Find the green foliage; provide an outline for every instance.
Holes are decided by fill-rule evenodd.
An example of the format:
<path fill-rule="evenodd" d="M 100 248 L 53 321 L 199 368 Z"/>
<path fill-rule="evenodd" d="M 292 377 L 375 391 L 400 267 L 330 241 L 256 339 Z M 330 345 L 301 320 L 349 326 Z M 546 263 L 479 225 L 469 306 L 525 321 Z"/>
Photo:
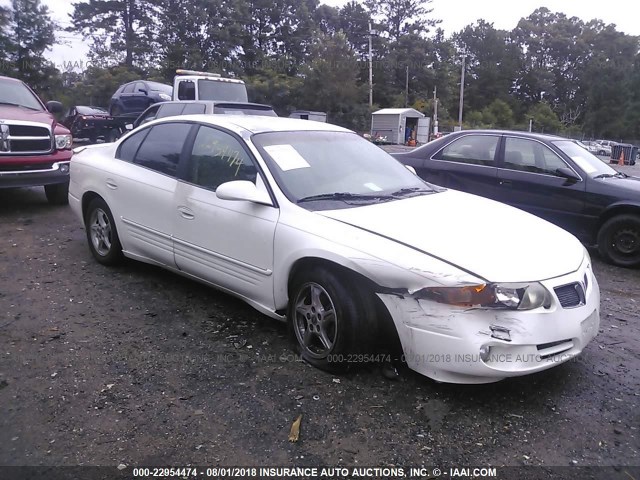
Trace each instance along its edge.
<path fill-rule="evenodd" d="M 49 78 L 56 73 L 53 68 L 44 57 L 44 53 L 55 41 L 54 33 L 56 25 L 50 18 L 48 7 L 41 4 L 40 0 L 12 0 L 10 9 L 3 8 L 0 12 L 0 46 L 4 56 L 1 69 L 3 73 L 23 80 L 37 90 L 46 90 Z"/>
<path fill-rule="evenodd" d="M 73 4 L 72 25 L 68 30 L 82 34 L 92 40 L 91 60 L 93 64 L 105 66 L 112 62 L 124 62 L 128 67 L 143 66 L 149 63 L 153 48 L 152 41 L 157 23 L 153 21 L 156 13 L 155 0 L 91 0 L 87 2 L 80 2 Z"/>
<path fill-rule="evenodd" d="M 543 133 L 560 133 L 562 125 L 558 117 L 549 104 L 543 102 L 535 105 L 528 111 L 527 117 L 533 120 L 533 126 L 532 131 Z"/>
<path fill-rule="evenodd" d="M 396 41 L 400 39 L 402 35 L 409 33 L 423 33 L 428 32 L 428 27 L 433 27 L 439 22 L 428 17 L 434 10 L 426 6 L 433 0 L 365 0 L 365 4 L 372 15 L 380 19 L 380 23 L 384 30 L 392 40 Z"/>
<path fill-rule="evenodd" d="M 332 122 L 352 128 L 361 129 L 366 123 L 364 116 L 367 110 L 362 108 L 366 95 L 366 89 L 357 84 L 357 59 L 344 34 L 340 32 L 332 36 L 320 34 L 311 49 L 311 58 L 303 73 L 304 81 L 301 88 L 298 109 L 325 111 Z"/>

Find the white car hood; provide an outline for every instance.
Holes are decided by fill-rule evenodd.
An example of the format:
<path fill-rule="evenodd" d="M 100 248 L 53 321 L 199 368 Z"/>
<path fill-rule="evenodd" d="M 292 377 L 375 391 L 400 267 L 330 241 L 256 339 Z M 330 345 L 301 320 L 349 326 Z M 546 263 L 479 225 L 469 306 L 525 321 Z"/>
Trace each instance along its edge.
<path fill-rule="evenodd" d="M 574 236 L 549 222 L 517 209 L 485 198 L 452 190 L 439 193 L 419 196 L 401 200 L 345 209 L 315 212 L 322 215 L 389 238 L 439 258 L 492 282 L 517 282 L 538 281 L 563 275 L 578 269 L 584 259 L 584 248 Z"/>

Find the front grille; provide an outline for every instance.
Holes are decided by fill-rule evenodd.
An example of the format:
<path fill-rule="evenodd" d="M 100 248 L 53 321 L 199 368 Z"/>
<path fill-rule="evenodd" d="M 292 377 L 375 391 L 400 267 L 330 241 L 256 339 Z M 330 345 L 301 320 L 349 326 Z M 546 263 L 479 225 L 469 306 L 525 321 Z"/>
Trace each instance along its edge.
<path fill-rule="evenodd" d="M 47 152 L 51 150 L 51 140 L 16 140 L 12 139 L 10 142 L 10 151 L 16 153 L 41 152 Z"/>
<path fill-rule="evenodd" d="M 9 132 L 11 136 L 49 136 L 49 131 L 47 128 L 43 127 L 27 125 L 9 125 Z"/>
<path fill-rule="evenodd" d="M 0 156 L 14 154 L 41 154 L 51 152 L 53 148 L 52 137 L 50 130 L 41 124 L 29 124 L 29 122 L 11 123 L 6 123 L 9 121 L 2 121 L 0 124 Z"/>
<path fill-rule="evenodd" d="M 554 288 L 554 289 L 559 301 L 563 308 L 570 308 L 585 304 L 585 295 L 582 286 L 578 282 Z"/>
<path fill-rule="evenodd" d="M 4 165 L 0 162 L 0 172 L 25 172 L 41 170 L 51 170 L 53 166 L 53 162 L 42 163 L 25 165 Z"/>

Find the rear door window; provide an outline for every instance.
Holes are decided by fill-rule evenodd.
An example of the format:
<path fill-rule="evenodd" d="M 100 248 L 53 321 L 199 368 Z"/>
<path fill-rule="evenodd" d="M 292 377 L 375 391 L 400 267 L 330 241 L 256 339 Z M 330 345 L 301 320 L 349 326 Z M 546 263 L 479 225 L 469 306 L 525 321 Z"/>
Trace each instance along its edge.
<path fill-rule="evenodd" d="M 495 156 L 499 141 L 499 137 L 494 135 L 464 135 L 446 146 L 434 155 L 435 159 L 459 163 L 489 166 L 495 166 Z"/>
<path fill-rule="evenodd" d="M 116 153 L 116 158 L 120 159 L 125 161 L 132 162 L 142 142 L 149 132 L 149 129 L 145 129 L 129 136 L 127 139 L 122 142 L 118 149 Z"/>
<path fill-rule="evenodd" d="M 122 93 L 133 93 L 134 88 L 134 84 L 132 83 L 127 85 L 123 88 L 123 89 Z"/>
<path fill-rule="evenodd" d="M 202 114 L 206 113 L 206 107 L 204 104 L 196 103 L 192 103 L 190 104 L 186 104 L 182 113 L 183 115 L 194 114 Z"/>
<path fill-rule="evenodd" d="M 540 142 L 534 140 L 522 138 L 507 137 L 505 140 L 504 167 L 505 169 L 522 171 L 555 176 L 562 176 L 557 173 L 557 169 L 567 167 L 567 164 L 554 152 L 547 146 Z"/>
<path fill-rule="evenodd" d="M 184 109 L 184 104 L 178 103 L 170 103 L 166 104 L 162 104 L 158 113 L 157 118 L 162 118 L 170 116 L 181 115 Z"/>
<path fill-rule="evenodd" d="M 169 176 L 176 177 L 181 153 L 185 142 L 191 128 L 191 124 L 183 123 L 175 123 L 171 122 L 153 126 L 135 155 L 134 163 L 139 165 Z"/>

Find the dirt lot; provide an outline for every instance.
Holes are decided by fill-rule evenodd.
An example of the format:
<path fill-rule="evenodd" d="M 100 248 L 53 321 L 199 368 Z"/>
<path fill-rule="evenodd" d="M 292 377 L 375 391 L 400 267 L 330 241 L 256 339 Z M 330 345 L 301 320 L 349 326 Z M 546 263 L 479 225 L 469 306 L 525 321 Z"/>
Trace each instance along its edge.
<path fill-rule="evenodd" d="M 441 385 L 402 368 L 397 379 L 388 379 L 377 367 L 340 377 L 331 376 L 296 360 L 291 351 L 284 325 L 267 318 L 231 297 L 156 268 L 133 262 L 111 270 L 95 263 L 88 250 L 83 229 L 67 207 L 49 207 L 40 189 L 0 191 L 0 465 L 370 465 L 434 465 L 443 467 L 473 465 L 640 466 L 640 270 L 620 269 L 603 264 L 592 253 L 602 292 L 601 331 L 579 359 L 542 373 L 485 386 Z M 301 413 L 303 417 L 299 443 L 288 442 L 289 427 Z"/>

